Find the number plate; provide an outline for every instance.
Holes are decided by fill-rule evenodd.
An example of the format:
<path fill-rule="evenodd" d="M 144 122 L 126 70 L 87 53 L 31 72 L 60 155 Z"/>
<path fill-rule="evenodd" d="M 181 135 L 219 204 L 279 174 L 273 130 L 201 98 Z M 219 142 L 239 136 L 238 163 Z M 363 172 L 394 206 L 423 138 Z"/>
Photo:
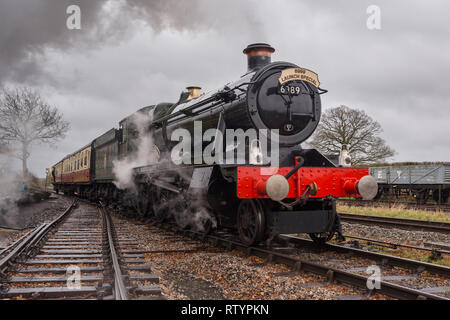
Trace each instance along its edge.
<path fill-rule="evenodd" d="M 279 86 L 279 94 L 288 95 L 298 95 L 302 93 L 301 87 L 297 85 L 283 85 Z"/>

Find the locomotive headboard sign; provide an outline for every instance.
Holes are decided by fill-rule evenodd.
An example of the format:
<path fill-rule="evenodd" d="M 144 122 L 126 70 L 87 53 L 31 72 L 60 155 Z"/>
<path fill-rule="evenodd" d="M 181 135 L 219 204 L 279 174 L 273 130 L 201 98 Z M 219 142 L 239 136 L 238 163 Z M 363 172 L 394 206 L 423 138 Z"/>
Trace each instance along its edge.
<path fill-rule="evenodd" d="M 302 68 L 289 68 L 282 70 L 279 80 L 280 85 L 290 81 L 300 80 L 301 81 L 305 81 L 310 83 L 316 87 L 320 87 L 320 83 L 318 78 L 318 74 L 310 70 Z"/>

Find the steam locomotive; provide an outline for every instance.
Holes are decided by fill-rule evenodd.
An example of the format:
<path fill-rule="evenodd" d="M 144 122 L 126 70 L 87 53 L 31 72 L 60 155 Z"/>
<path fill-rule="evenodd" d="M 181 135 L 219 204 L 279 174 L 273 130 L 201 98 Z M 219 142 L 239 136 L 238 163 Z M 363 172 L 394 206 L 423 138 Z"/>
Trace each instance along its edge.
<path fill-rule="evenodd" d="M 102 199 L 111 205 L 131 208 L 142 218 L 153 216 L 161 220 L 174 220 L 182 228 L 197 228 L 209 233 L 212 229 L 230 228 L 236 230 L 244 243 L 251 245 L 264 241 L 270 241 L 280 234 L 293 233 L 307 233 L 315 242 L 323 243 L 331 239 L 336 232 L 341 235 L 339 215 L 336 211 L 335 199 L 339 197 L 361 197 L 372 200 L 378 190 L 376 180 L 368 174 L 368 170 L 337 166 L 325 156 L 315 149 L 303 149 L 300 144 L 313 134 L 321 118 L 321 95 L 328 91 L 321 89 L 317 73 L 288 62 L 271 62 L 271 55 L 276 50 L 266 43 L 250 44 L 243 52 L 248 58 L 248 71 L 237 80 L 209 93 L 200 94 L 200 87 L 188 87 L 177 103 L 161 103 L 143 108 L 120 122 L 118 129 L 113 128 L 84 147 L 69 155 L 52 167 L 52 177 L 55 190 L 91 199 Z"/>

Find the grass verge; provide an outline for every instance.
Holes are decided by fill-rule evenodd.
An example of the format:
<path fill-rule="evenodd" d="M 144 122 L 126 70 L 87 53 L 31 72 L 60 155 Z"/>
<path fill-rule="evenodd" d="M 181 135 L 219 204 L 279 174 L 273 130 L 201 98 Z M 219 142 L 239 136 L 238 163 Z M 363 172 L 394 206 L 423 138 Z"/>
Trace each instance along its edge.
<path fill-rule="evenodd" d="M 450 214 L 440 211 L 426 211 L 411 209 L 407 209 L 401 205 L 395 205 L 391 207 L 386 206 L 374 207 L 362 207 L 352 206 L 338 205 L 337 210 L 338 212 L 354 214 L 374 216 L 388 217 L 397 218 L 412 219 L 430 221 L 450 222 Z"/>

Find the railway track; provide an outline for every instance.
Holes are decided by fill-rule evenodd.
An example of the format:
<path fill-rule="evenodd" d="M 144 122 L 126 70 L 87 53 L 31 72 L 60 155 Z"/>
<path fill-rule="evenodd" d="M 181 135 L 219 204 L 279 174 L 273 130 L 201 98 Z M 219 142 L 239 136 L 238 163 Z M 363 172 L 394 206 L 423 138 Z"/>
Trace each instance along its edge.
<path fill-rule="evenodd" d="M 257 256 L 265 259 L 266 263 L 281 263 L 291 267 L 294 274 L 301 272 L 311 272 L 325 277 L 328 282 L 337 282 L 367 290 L 367 295 L 343 298 L 356 299 L 363 299 L 377 293 L 398 299 L 417 299 L 448 300 L 450 296 L 450 268 L 434 264 L 377 253 L 342 245 L 328 244 L 319 248 L 310 240 L 292 236 L 281 236 L 279 246 L 270 248 L 264 246 L 250 247 L 238 241 L 236 235 L 224 232 L 206 235 L 192 230 L 179 230 L 174 224 L 163 224 L 154 221 L 151 225 L 183 236 L 188 239 L 198 240 L 213 246 L 230 250 L 237 249 L 249 255 Z M 378 266 L 381 270 L 382 274 L 379 287 L 368 290 L 367 284 L 370 276 L 365 273 L 369 266 Z M 429 277 L 434 277 L 434 281 L 427 283 L 424 288 L 419 286 L 427 282 Z M 406 281 L 407 285 L 401 283 Z"/>
<path fill-rule="evenodd" d="M 130 237 L 125 219 L 114 220 L 103 206 L 96 208 L 83 203 L 79 209 L 73 203 L 68 209 L 52 222 L 38 226 L 7 247 L 0 251 L 0 269 L 2 273 L 0 294 L 0 298 L 45 298 L 104 299 L 161 298 L 157 277 L 151 273 L 142 254 L 160 252 L 140 250 L 135 240 Z M 377 253 L 344 245 L 330 243 L 318 248 L 311 240 L 292 236 L 281 236 L 279 240 L 270 247 L 263 246 L 249 247 L 237 240 L 236 235 L 226 232 L 219 232 L 207 235 L 191 230 L 180 230 L 173 224 L 163 224 L 153 221 L 149 226 L 171 233 L 180 239 L 174 241 L 199 241 L 204 245 L 194 245 L 190 251 L 197 252 L 215 247 L 228 250 L 237 249 L 249 255 L 261 257 L 268 263 L 281 263 L 291 267 L 294 274 L 301 272 L 309 272 L 323 276 L 327 281 L 340 283 L 365 290 L 365 295 L 340 298 L 363 299 L 375 293 L 399 299 L 423 299 L 444 300 L 450 298 L 450 268 L 434 264 Z M 380 286 L 369 290 L 367 286 L 370 276 L 366 272 L 370 266 L 378 266 L 381 271 Z M 69 288 L 67 284 L 68 276 L 67 271 L 69 266 L 78 267 L 81 275 L 79 287 Z M 164 250 L 160 253 L 178 252 Z M 184 249 L 180 252 L 188 252 Z"/>
<path fill-rule="evenodd" d="M 366 201 L 359 199 L 338 199 L 338 205 L 354 206 L 363 207 L 396 207 L 400 206 L 406 209 L 412 209 L 430 211 L 437 211 L 450 212 L 450 203 L 441 204 L 441 205 L 430 203 L 423 204 L 419 204 L 412 202 L 399 201 L 381 200 L 376 200 Z"/>
<path fill-rule="evenodd" d="M 51 222 L 40 225 L 1 251 L 0 260 L 0 298 L 5 299 L 114 299 L 118 300 L 139 299 L 162 299 L 158 276 L 153 274 L 136 242 L 130 235 L 115 227 L 112 219 L 104 208 L 75 202 L 68 209 Z"/>
<path fill-rule="evenodd" d="M 343 213 L 339 213 L 342 221 L 352 223 L 375 225 L 391 227 L 400 228 L 410 230 L 417 230 L 433 232 L 450 233 L 450 223 L 445 222 L 441 222 L 420 220 L 410 219 L 396 218 L 376 216 L 372 216 L 355 214 Z"/>

